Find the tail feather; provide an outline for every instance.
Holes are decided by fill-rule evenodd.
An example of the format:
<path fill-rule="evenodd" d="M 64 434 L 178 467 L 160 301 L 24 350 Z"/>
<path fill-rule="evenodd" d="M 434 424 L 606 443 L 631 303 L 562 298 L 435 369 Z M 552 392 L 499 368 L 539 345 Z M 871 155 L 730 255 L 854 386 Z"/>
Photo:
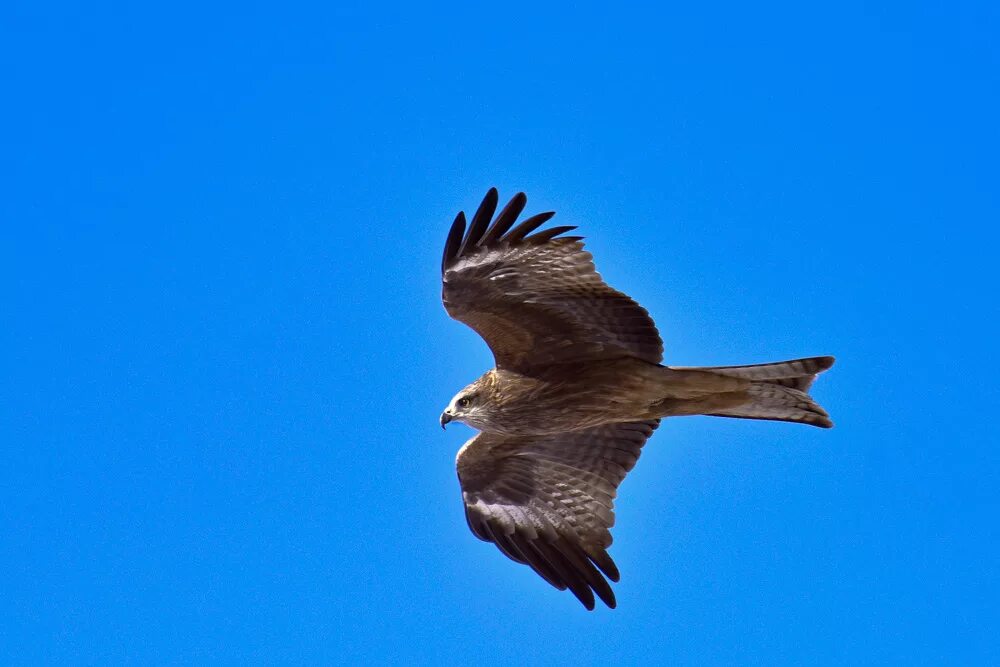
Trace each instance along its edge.
<path fill-rule="evenodd" d="M 831 356 L 820 356 L 780 362 L 739 366 L 697 367 L 671 367 L 677 370 L 695 370 L 712 372 L 721 375 L 771 383 L 780 385 L 803 391 L 808 391 L 818 374 L 833 366 L 835 359 Z"/>
<path fill-rule="evenodd" d="M 728 377 L 738 378 L 751 381 L 748 387 L 737 393 L 720 394 L 684 405 L 687 414 L 704 414 L 716 416 L 796 422 L 826 428 L 834 426 L 827 412 L 807 394 L 818 374 L 830 368 L 835 360 L 830 356 L 820 356 L 773 363 L 739 366 L 705 367 L 671 367 L 672 370 L 682 371 L 686 370 L 707 372 Z"/>
<path fill-rule="evenodd" d="M 753 382 L 746 391 L 750 400 L 740 405 L 707 414 L 717 416 L 795 422 L 826 428 L 834 426 L 828 413 L 807 394 L 797 389 L 769 382 Z"/>

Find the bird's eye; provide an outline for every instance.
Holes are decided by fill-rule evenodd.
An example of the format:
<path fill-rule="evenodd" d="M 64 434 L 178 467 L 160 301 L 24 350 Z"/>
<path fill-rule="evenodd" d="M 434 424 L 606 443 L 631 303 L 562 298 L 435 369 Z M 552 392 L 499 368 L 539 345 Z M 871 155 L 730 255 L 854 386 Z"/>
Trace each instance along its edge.
<path fill-rule="evenodd" d="M 471 402 L 469 398 L 465 397 L 462 397 L 457 401 L 457 405 L 462 408 L 465 408 L 469 406 Z"/>

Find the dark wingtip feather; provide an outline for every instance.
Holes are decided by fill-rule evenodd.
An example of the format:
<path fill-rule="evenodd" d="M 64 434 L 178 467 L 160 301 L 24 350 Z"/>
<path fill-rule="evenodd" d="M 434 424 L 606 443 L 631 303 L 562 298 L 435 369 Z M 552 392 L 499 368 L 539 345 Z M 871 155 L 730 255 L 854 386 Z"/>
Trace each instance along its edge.
<path fill-rule="evenodd" d="M 578 228 L 575 226 L 568 225 L 566 226 L 560 226 L 547 229 L 538 232 L 523 239 L 527 242 L 542 243 L 552 239 L 566 232 L 571 231 Z"/>
<path fill-rule="evenodd" d="M 479 241 L 489 225 L 491 219 L 498 205 L 498 192 L 496 188 L 490 188 L 473 217 L 469 225 L 467 233 L 461 249 L 458 255 L 463 255 L 468 250 L 476 245 Z"/>
<path fill-rule="evenodd" d="M 573 226 L 561 226 L 531 234 L 554 216 L 555 212 L 543 212 L 525 219 L 516 226 L 514 224 L 526 205 L 527 199 L 525 193 L 519 192 L 511 199 L 492 223 L 490 221 L 498 205 L 498 192 L 496 188 L 490 188 L 467 227 L 463 211 L 459 213 L 449 232 L 442 261 L 442 273 L 458 259 L 478 247 L 488 247 L 500 242 L 513 245 L 523 242 L 541 244 L 577 228 Z M 579 236 L 565 236 L 560 238 L 570 241 L 578 241 L 583 238 Z"/>
<path fill-rule="evenodd" d="M 498 216 L 481 241 L 481 245 L 487 245 L 497 240 L 501 237 L 508 231 L 526 206 L 527 198 L 524 192 L 519 192 L 511 199 Z"/>
<path fill-rule="evenodd" d="M 458 257 L 460 247 L 465 230 L 466 222 L 464 212 L 460 211 L 456 217 L 452 225 L 447 238 L 442 259 L 442 272 L 443 274 L 448 265 Z"/>
<path fill-rule="evenodd" d="M 551 566 L 545 558 L 541 555 L 533 544 L 534 541 L 524 537 L 516 532 L 511 537 L 511 541 L 518 547 L 528 565 L 540 576 L 551 585 L 559 590 L 566 590 L 567 586 L 563 581 L 561 577 Z"/>
<path fill-rule="evenodd" d="M 555 545 L 539 540 L 536 545 L 542 555 L 550 565 L 554 569 L 573 594 L 591 612 L 595 606 L 594 592 L 584 576 Z"/>
<path fill-rule="evenodd" d="M 604 603 L 610 608 L 616 608 L 616 601 L 614 593 L 608 583 L 584 552 L 579 546 L 569 542 L 564 538 L 556 546 L 563 556 Z"/>
<path fill-rule="evenodd" d="M 503 239 L 510 243 L 514 243 L 521 240 L 527 235 L 554 216 L 556 212 L 544 212 L 533 216 L 525 220 L 507 234 Z"/>
<path fill-rule="evenodd" d="M 586 550 L 588 556 L 607 578 L 614 582 L 620 581 L 620 573 L 616 565 L 605 549 L 595 547 Z"/>

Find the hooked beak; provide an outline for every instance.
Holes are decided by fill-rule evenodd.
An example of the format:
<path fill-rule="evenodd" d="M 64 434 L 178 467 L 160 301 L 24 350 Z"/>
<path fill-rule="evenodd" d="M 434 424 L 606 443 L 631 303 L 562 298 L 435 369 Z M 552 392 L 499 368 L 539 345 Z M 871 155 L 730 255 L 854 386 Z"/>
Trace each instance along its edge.
<path fill-rule="evenodd" d="M 442 429 L 445 429 L 446 425 L 452 421 L 452 416 L 447 412 L 443 412 L 440 416 L 440 422 Z"/>

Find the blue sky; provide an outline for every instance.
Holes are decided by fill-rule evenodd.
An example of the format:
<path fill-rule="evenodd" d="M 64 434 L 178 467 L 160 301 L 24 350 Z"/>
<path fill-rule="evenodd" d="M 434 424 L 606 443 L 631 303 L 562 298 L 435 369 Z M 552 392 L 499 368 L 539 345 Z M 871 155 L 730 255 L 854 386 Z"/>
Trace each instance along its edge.
<path fill-rule="evenodd" d="M 0 657 L 4 663 L 328 663 L 337 661 L 523 664 L 982 664 L 1000 661 L 995 635 L 998 586 L 997 284 L 1000 15 L 993 3 L 708 4 L 653 8 L 624 4 L 552 9 L 536 3 L 481 7 L 300 3 L 201 6 L 14 2 L 0 23 L 4 67 L 0 216 Z M 661 327 L 668 364 L 747 364 L 824 353 L 839 357 L 814 391 L 838 424 L 831 432 L 784 424 L 688 417 L 664 423 L 621 488 L 613 555 L 622 571 L 617 610 L 590 613 L 467 532 L 452 460 L 471 430 L 438 428 L 437 415 L 454 392 L 492 364 L 476 334 L 447 318 L 439 302 L 439 253 L 455 210 L 474 208 L 489 186 L 529 194 L 528 211 L 556 210 L 558 224 L 579 224 L 606 280 L 644 303 Z"/>

